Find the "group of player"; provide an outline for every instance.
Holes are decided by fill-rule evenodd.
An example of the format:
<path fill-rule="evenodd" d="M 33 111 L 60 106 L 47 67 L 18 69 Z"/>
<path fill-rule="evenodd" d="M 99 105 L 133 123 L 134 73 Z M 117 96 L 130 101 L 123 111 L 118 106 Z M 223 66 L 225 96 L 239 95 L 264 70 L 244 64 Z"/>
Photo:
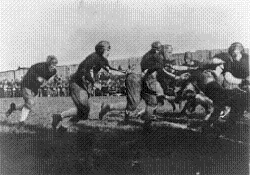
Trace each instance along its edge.
<path fill-rule="evenodd" d="M 87 56 L 84 61 L 81 62 L 76 72 L 70 77 L 69 84 L 70 95 L 75 105 L 75 107 L 61 113 L 53 115 L 52 125 L 53 129 L 66 129 L 81 120 L 88 120 L 91 107 L 91 94 L 94 88 L 95 77 L 102 68 L 108 72 L 112 70 L 116 71 L 125 72 L 114 68 L 109 65 L 108 58 L 111 48 L 109 41 L 100 41 L 95 47 L 95 52 Z M 151 50 L 144 55 L 140 64 L 144 81 L 148 84 L 148 88 L 153 91 L 156 96 L 158 101 L 163 103 L 163 100 L 172 98 L 165 92 L 166 85 L 165 78 L 169 77 L 178 80 L 186 80 L 190 75 L 175 75 L 167 70 L 168 66 L 173 69 L 179 71 L 184 70 L 196 70 L 198 66 L 195 65 L 196 61 L 191 60 L 190 53 L 185 53 L 185 59 L 186 65 L 182 66 L 175 65 L 167 65 L 169 60 L 172 49 L 167 49 L 170 53 L 165 53 L 166 47 L 168 46 L 163 45 L 158 41 L 151 44 Z M 11 102 L 10 107 L 6 113 L 7 117 L 16 110 L 22 111 L 19 126 L 23 125 L 34 105 L 38 89 L 45 84 L 48 80 L 52 80 L 56 73 L 56 66 L 58 63 L 58 59 L 52 55 L 48 55 L 46 62 L 38 63 L 30 67 L 30 68 L 23 78 L 21 84 L 24 103 L 17 105 Z M 219 53 L 211 60 L 219 64 L 214 71 L 217 76 L 223 75 L 226 87 L 226 88 L 234 85 L 242 85 L 249 82 L 249 56 L 244 51 L 244 46 L 240 43 L 236 42 L 230 46 L 227 53 Z M 104 114 L 110 110 L 112 104 L 103 104 L 98 118 L 102 118 Z"/>

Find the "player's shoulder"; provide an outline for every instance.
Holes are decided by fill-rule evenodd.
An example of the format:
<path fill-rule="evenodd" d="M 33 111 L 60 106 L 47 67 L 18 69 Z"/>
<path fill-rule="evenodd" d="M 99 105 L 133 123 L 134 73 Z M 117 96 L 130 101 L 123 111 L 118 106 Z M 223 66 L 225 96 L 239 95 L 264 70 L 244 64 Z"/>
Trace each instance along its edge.
<path fill-rule="evenodd" d="M 148 56 L 151 56 L 151 51 L 146 52 L 143 56 L 142 59 L 146 59 L 150 57 Z"/>
<path fill-rule="evenodd" d="M 92 62 L 101 58 L 100 57 L 96 52 L 92 52 L 94 53 L 89 54 L 84 60 L 82 63 Z"/>
<path fill-rule="evenodd" d="M 226 63 L 229 63 L 231 61 L 231 57 L 229 53 L 223 52 L 216 54 L 213 58 L 213 59 L 216 58 L 220 59 Z"/>
<path fill-rule="evenodd" d="M 40 62 L 38 63 L 37 63 L 31 66 L 30 69 L 34 70 L 38 70 L 43 69 L 46 67 L 47 67 L 47 63 L 45 62 Z"/>

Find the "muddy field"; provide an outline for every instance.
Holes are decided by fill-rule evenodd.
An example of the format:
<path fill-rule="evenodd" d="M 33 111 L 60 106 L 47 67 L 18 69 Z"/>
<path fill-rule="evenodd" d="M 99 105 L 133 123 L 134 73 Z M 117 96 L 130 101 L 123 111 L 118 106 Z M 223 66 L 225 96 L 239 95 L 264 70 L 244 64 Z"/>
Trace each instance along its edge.
<path fill-rule="evenodd" d="M 98 121 L 98 114 L 101 101 L 117 102 L 122 101 L 126 101 L 124 97 L 98 97 L 93 99 L 95 103 L 92 109 L 90 120 L 80 122 L 76 127 L 72 127 L 68 132 L 62 135 L 54 133 L 51 127 L 51 115 L 54 113 L 59 113 L 74 105 L 70 98 L 38 98 L 36 107 L 27 120 L 25 126 L 18 128 L 19 111 L 15 112 L 7 120 L 3 113 L 8 107 L 11 102 L 19 103 L 23 100 L 20 98 L 0 99 L 0 106 L 1 110 L 0 121 L 0 174 L 175 174 L 179 175 L 188 174 L 192 175 L 199 174 L 249 174 L 249 161 L 250 157 L 249 150 L 249 121 L 239 121 L 233 129 L 226 132 L 218 138 L 210 135 L 203 136 L 198 132 L 192 130 L 187 127 L 187 119 L 174 117 L 168 118 L 168 121 L 174 121 L 174 124 L 164 121 L 154 123 L 148 133 L 142 129 L 143 121 L 137 119 L 133 119 L 126 125 L 123 121 L 124 113 L 116 111 L 108 114 L 103 121 Z M 161 116 L 165 117 L 166 120 L 171 109 L 167 102 L 166 105 L 158 110 Z"/>

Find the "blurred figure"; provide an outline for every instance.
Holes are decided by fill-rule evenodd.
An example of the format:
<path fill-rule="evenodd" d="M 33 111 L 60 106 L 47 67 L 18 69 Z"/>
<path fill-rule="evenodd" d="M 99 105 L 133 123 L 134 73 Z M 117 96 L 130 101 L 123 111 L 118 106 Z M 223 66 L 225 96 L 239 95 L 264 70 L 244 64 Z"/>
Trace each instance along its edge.
<path fill-rule="evenodd" d="M 57 58 L 52 55 L 48 55 L 50 56 L 47 56 L 46 62 L 37 63 L 30 67 L 30 68 L 25 75 L 22 80 L 21 84 L 22 92 L 22 96 L 24 100 L 24 103 L 17 106 L 13 103 L 10 104 L 10 108 L 9 109 L 6 113 L 6 117 L 10 117 L 9 116 L 13 111 L 17 110 L 21 110 L 22 112 L 21 117 L 19 121 L 21 126 L 27 118 L 35 103 L 35 97 L 36 97 L 38 93 L 38 89 L 43 85 L 56 74 L 56 66 L 58 62 Z"/>
<path fill-rule="evenodd" d="M 8 95 L 8 84 L 6 79 L 4 82 L 4 87 L 3 85 L 4 91 L 4 97 L 7 97 Z"/>
<path fill-rule="evenodd" d="M 4 85 L 2 80 L 0 83 L 0 97 L 3 98 L 4 96 Z"/>

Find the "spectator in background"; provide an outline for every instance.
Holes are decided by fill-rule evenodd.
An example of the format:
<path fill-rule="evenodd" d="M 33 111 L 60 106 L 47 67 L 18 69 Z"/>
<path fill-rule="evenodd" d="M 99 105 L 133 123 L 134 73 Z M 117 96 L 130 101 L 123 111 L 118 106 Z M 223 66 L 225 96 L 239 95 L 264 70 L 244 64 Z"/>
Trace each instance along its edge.
<path fill-rule="evenodd" d="M 64 86 L 65 96 L 67 96 L 67 98 L 70 94 L 69 86 L 69 82 L 65 83 Z"/>
<path fill-rule="evenodd" d="M 48 86 L 44 86 L 43 88 L 42 86 L 43 92 L 43 96 L 48 97 L 48 90 L 49 90 Z"/>
<path fill-rule="evenodd" d="M 13 111 L 17 110 L 21 110 L 22 112 L 21 117 L 19 121 L 19 125 L 23 125 L 33 107 L 35 103 L 34 101 L 40 87 L 42 85 L 56 74 L 56 66 L 58 62 L 57 58 L 52 55 L 48 55 L 50 56 L 47 56 L 46 62 L 37 63 L 30 67 L 30 68 L 27 72 L 23 78 L 21 85 L 22 89 L 22 94 L 24 101 L 25 102 L 17 106 L 13 103 L 10 104 L 10 107 L 6 113 L 6 117 L 8 117 Z"/>
<path fill-rule="evenodd" d="M 41 97 L 42 97 L 42 88 L 39 88 L 38 91 L 38 96 Z"/>
<path fill-rule="evenodd" d="M 2 81 L 0 81 L 0 97 L 4 97 L 4 86 Z"/>
<path fill-rule="evenodd" d="M 56 90 L 57 88 L 57 96 L 60 97 L 61 95 L 61 88 L 60 90 L 61 86 L 57 86 Z"/>
<path fill-rule="evenodd" d="M 16 88 L 14 84 L 12 87 L 12 97 L 15 97 L 16 93 Z"/>
<path fill-rule="evenodd" d="M 194 67 L 195 67 L 195 68 L 200 66 L 200 62 L 192 59 L 192 53 L 188 51 L 189 52 L 185 52 L 184 55 L 184 62 L 183 66 Z"/>
<path fill-rule="evenodd" d="M 17 78 L 15 81 L 15 89 L 16 87 L 15 97 L 21 97 L 21 83 Z"/>
<path fill-rule="evenodd" d="M 7 97 L 8 95 L 8 83 L 6 79 L 4 82 L 4 87 L 3 85 L 4 91 L 4 97 Z"/>

